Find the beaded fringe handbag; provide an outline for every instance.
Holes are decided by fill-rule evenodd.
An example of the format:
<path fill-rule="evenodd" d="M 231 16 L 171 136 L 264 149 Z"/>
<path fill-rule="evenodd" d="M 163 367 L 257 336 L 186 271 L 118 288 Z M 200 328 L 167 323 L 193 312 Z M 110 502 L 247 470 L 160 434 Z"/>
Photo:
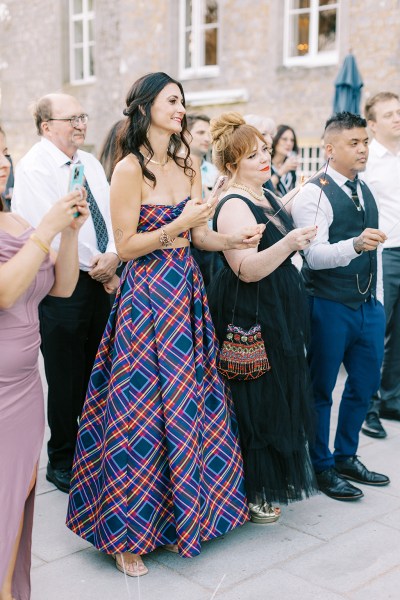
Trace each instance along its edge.
<path fill-rule="evenodd" d="M 234 305 L 232 313 L 232 323 L 228 324 L 224 340 L 221 346 L 217 362 L 217 370 L 228 379 L 245 380 L 249 380 L 258 378 L 271 369 L 261 332 L 261 328 L 258 322 L 259 298 L 259 282 L 257 286 L 256 322 L 253 326 L 246 330 L 234 324 L 235 318 L 235 312 L 238 294 L 240 269 L 239 267 Z"/>

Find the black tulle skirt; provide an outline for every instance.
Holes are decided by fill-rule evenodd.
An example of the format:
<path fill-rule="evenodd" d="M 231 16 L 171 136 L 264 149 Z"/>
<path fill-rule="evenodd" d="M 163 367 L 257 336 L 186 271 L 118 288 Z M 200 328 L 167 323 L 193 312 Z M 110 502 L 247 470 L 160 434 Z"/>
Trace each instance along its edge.
<path fill-rule="evenodd" d="M 305 351 L 308 329 L 308 305 L 300 274 L 288 259 L 270 275 L 259 282 L 259 318 L 271 369 L 258 379 L 246 381 L 229 380 L 239 427 L 240 440 L 244 463 L 246 492 L 250 502 L 258 503 L 261 498 L 281 503 L 299 500 L 316 492 L 315 478 L 308 450 L 308 441 L 312 438 L 314 421 L 311 385 Z M 208 293 L 210 307 L 220 344 L 223 339 L 227 324 L 231 322 L 237 279 L 229 267 L 225 266 L 213 279 Z M 238 291 L 235 324 L 248 328 L 255 322 L 257 284 L 240 282 Z"/>

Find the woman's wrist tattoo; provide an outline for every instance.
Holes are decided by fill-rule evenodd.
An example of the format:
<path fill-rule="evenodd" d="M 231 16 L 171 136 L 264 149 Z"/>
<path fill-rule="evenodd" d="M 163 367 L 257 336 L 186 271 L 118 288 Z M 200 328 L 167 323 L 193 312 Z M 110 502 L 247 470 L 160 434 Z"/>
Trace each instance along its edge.
<path fill-rule="evenodd" d="M 201 245 L 203 245 L 206 239 L 209 234 L 210 229 L 209 231 L 208 226 L 206 230 L 204 233 L 200 239 L 200 241 L 199 239 Z"/>

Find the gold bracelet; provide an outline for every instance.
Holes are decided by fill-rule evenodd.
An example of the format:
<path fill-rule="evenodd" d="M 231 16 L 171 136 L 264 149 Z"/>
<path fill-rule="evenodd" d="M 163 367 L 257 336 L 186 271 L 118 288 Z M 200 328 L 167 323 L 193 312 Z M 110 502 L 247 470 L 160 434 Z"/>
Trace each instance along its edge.
<path fill-rule="evenodd" d="M 172 245 L 172 244 L 176 238 L 169 235 L 163 227 L 161 229 L 161 233 L 159 239 L 162 248 L 166 248 Z"/>
<path fill-rule="evenodd" d="M 49 253 L 50 247 L 44 242 L 34 233 L 33 232 L 30 236 L 30 238 L 36 245 L 39 248 L 46 254 L 48 254 Z"/>

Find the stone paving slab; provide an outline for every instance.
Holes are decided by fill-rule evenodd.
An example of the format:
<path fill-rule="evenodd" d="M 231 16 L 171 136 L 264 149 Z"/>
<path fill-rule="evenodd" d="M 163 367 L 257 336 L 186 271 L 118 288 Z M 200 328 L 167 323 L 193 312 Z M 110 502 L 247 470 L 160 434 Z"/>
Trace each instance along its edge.
<path fill-rule="evenodd" d="M 69 555 L 86 548 L 90 547 L 90 544 L 77 536 L 65 526 L 65 517 L 67 510 L 68 495 L 57 490 L 54 492 L 41 494 L 36 497 L 35 508 L 35 526 L 33 532 L 32 551 L 34 555 L 45 562 L 49 562 Z"/>
<path fill-rule="evenodd" d="M 294 505 L 285 511 L 283 521 L 286 525 L 325 541 L 332 540 L 339 535 L 352 531 L 355 526 L 366 524 L 380 517 L 390 516 L 392 512 L 400 508 L 400 502 L 398 498 L 390 496 L 389 492 L 382 493 L 383 488 L 379 489 L 360 485 L 364 493 L 364 498 L 355 502 L 343 502 L 335 501 L 321 494 L 314 498 L 302 503 Z"/>
<path fill-rule="evenodd" d="M 321 541 L 309 535 L 295 531 L 285 526 L 283 521 L 270 525 L 258 525 L 249 523 L 231 532 L 223 539 L 213 540 L 202 545 L 202 553 L 194 559 L 185 560 L 176 555 L 160 551 L 155 555 L 155 559 L 167 567 L 212 591 L 214 585 L 225 575 L 230 586 L 237 584 L 242 580 L 261 574 L 268 568 L 302 554 L 304 552 L 321 546 Z"/>
<path fill-rule="evenodd" d="M 346 597 L 323 588 L 309 583 L 303 579 L 292 575 L 280 569 L 270 569 L 266 573 L 259 577 L 247 580 L 241 584 L 217 595 L 218 600 L 279 600 L 342 600 Z"/>
<path fill-rule="evenodd" d="M 386 514 L 386 515 L 381 516 L 376 520 L 379 522 L 395 529 L 396 529 L 400 530 L 400 508 L 399 510 L 391 511 Z M 399 595 L 400 597 L 400 592 Z"/>
<path fill-rule="evenodd" d="M 302 557 L 296 558 L 288 563 L 285 570 L 306 580 L 318 586 L 323 586 L 334 592 L 345 594 L 364 585 L 395 568 L 399 565 L 399 555 L 398 550 L 400 541 L 399 531 L 374 521 L 354 528 L 350 533 L 346 533 L 336 537 L 328 544 L 314 552 L 305 553 Z M 398 548 L 396 552 L 392 552 L 394 548 Z"/>
<path fill-rule="evenodd" d="M 369 468 L 388 473 L 392 479 L 391 485 L 383 488 L 362 487 L 366 498 L 353 504 L 334 501 L 321 494 L 302 502 L 282 507 L 282 519 L 273 525 L 262 526 L 249 523 L 220 539 L 205 543 L 200 557 L 186 559 L 158 549 L 145 557 L 150 573 L 141 579 L 127 578 L 117 571 L 112 559 L 102 554 L 70 532 L 64 525 L 68 497 L 45 480 L 47 458 L 44 444 L 40 462 L 33 541 L 32 580 L 32 600 L 390 600 L 400 599 L 400 487 L 399 466 L 400 444 L 400 422 L 384 421 L 389 437 L 381 441 L 360 435 L 360 458 Z M 332 410 L 332 441 L 344 376 L 341 372 L 334 394 L 335 400 Z"/>
<path fill-rule="evenodd" d="M 32 600 L 170 600 L 177 599 L 204 600 L 210 597 L 210 593 L 200 586 L 177 575 L 162 565 L 153 561 L 151 556 L 147 557 L 146 563 L 152 573 L 140 578 L 126 578 L 116 568 L 112 558 L 90 548 L 70 555 L 60 560 L 56 560 L 32 571 L 32 585 L 33 589 Z"/>
<path fill-rule="evenodd" d="M 358 590 L 349 595 L 349 600 L 398 600 L 400 596 L 400 567 L 397 567 L 392 570 L 369 582 Z"/>
<path fill-rule="evenodd" d="M 46 466 L 39 468 L 39 470 L 36 488 L 36 494 L 39 495 L 47 493 L 56 490 L 56 487 L 51 482 L 47 481 L 45 476 L 46 474 Z"/>

